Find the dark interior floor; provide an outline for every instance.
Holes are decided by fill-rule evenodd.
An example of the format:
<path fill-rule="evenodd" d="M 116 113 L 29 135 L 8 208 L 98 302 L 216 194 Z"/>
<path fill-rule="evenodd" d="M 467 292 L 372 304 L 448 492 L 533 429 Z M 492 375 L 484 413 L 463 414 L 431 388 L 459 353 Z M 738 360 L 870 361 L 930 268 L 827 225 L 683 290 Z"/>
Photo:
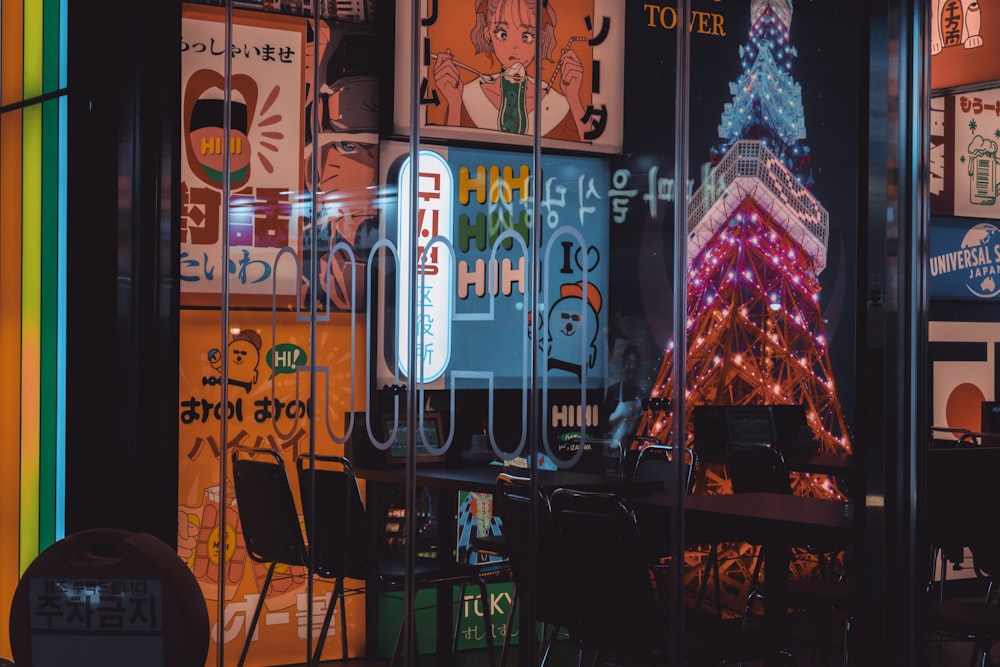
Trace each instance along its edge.
<path fill-rule="evenodd" d="M 842 641 L 843 635 L 834 635 L 834 645 L 820 654 L 815 653 L 813 624 L 806 617 L 793 617 L 790 624 L 787 650 L 791 655 L 795 665 L 802 667 L 817 665 L 824 667 L 839 667 L 845 664 Z M 921 667 L 966 667 L 970 664 L 973 648 L 971 642 L 933 635 L 927 638 L 921 644 L 924 660 Z M 577 666 L 577 651 L 570 641 L 563 641 L 554 651 L 546 663 L 549 667 Z M 486 651 L 462 651 L 457 658 L 456 667 L 488 667 L 489 663 Z M 371 660 L 356 658 L 348 662 L 352 667 L 387 667 L 389 660 Z M 586 652 L 582 663 L 588 667 L 609 664 L 602 660 L 595 661 L 594 652 Z M 435 656 L 422 656 L 420 667 L 427 667 L 443 663 Z M 747 661 L 742 664 L 746 667 L 757 667 L 763 665 L 762 661 Z M 844 618 L 834 618 L 835 629 L 842 630 Z M 852 665 L 866 665 L 859 658 L 845 663 Z M 342 665 L 342 661 L 323 661 L 323 665 Z M 507 665 L 516 665 L 516 658 L 507 661 Z M 1000 659 L 1000 648 L 993 652 Z M 499 656 L 499 648 L 495 655 Z"/>

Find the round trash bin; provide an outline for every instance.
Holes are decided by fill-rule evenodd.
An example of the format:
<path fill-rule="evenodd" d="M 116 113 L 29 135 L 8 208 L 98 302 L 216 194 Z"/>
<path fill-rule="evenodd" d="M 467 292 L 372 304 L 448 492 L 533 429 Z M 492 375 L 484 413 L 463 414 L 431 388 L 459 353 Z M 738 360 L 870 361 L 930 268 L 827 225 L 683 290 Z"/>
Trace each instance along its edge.
<path fill-rule="evenodd" d="M 30 564 L 15 590 L 10 617 L 10 640 L 16 667 L 136 667 L 204 667 L 209 647 L 209 620 L 205 600 L 191 571 L 172 548 L 152 535 L 113 529 L 94 529 L 74 534 L 50 546 Z"/>

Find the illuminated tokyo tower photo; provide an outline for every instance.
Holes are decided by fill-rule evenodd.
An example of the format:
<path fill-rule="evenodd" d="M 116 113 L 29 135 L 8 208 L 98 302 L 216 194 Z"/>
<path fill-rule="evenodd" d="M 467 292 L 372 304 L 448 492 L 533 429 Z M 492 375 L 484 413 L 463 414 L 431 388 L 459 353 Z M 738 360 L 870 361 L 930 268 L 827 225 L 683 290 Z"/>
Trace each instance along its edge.
<path fill-rule="evenodd" d="M 829 214 L 812 194 L 811 168 L 800 85 L 791 76 L 792 60 L 797 54 L 789 39 L 792 14 L 791 0 L 753 0 L 748 42 L 739 49 L 743 73 L 730 86 L 732 101 L 725 104 L 718 130 L 722 143 L 711 150 L 712 171 L 688 204 L 687 377 L 688 425 L 695 405 L 804 404 L 809 426 L 825 452 L 849 453 L 851 448 L 831 366 L 820 301 L 821 286 L 817 276 L 825 269 L 829 234 Z M 844 498 L 834 480 L 824 475 L 798 474 L 792 482 L 797 495 Z M 647 411 L 638 431 L 665 440 L 673 424 L 669 411 Z M 652 397 L 672 397 L 673 344 L 669 345 L 651 393 Z M 711 471 L 699 481 L 703 493 L 727 492 L 728 481 L 722 473 Z"/>

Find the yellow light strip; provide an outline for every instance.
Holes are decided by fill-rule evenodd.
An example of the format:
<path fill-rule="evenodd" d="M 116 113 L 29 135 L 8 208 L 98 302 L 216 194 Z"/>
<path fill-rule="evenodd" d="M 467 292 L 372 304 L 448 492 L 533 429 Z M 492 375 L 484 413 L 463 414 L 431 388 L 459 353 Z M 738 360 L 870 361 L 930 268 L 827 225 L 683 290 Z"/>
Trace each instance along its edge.
<path fill-rule="evenodd" d="M 41 168 L 42 114 L 41 105 L 33 105 L 23 110 L 22 198 L 21 295 L 21 451 L 20 569 L 21 573 L 37 555 L 39 542 L 39 475 L 41 328 Z"/>
<path fill-rule="evenodd" d="M 24 2 L 23 17 L 23 32 L 24 36 L 23 57 L 23 99 L 40 96 L 44 93 L 43 78 L 44 51 L 43 46 L 44 11 L 45 2 L 35 1 Z"/>

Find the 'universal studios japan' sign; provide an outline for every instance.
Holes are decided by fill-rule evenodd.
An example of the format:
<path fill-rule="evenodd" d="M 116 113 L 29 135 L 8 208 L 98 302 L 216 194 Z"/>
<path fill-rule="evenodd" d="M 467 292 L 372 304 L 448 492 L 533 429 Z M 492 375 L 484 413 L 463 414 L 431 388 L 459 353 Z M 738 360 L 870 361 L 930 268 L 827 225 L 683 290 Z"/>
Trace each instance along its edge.
<path fill-rule="evenodd" d="M 945 224 L 933 223 L 931 231 L 930 276 L 930 294 L 932 298 L 993 299 L 1000 295 L 1000 229 L 992 223 L 958 219 Z"/>

